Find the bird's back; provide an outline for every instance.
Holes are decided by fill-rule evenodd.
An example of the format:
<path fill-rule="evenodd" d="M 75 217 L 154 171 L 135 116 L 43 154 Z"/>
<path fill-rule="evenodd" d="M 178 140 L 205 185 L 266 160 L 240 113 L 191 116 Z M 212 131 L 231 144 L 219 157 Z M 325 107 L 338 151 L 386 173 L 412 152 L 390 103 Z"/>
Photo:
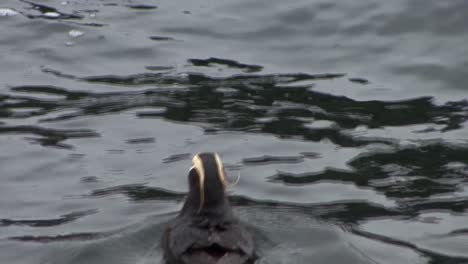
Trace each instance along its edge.
<path fill-rule="evenodd" d="M 204 218 L 202 217 L 191 219 L 181 217 L 176 219 L 167 229 L 163 238 L 163 247 L 165 254 L 165 258 L 168 264 L 229 264 L 243 264 L 252 263 L 255 258 L 254 253 L 254 245 L 252 237 L 242 225 L 235 219 Z"/>

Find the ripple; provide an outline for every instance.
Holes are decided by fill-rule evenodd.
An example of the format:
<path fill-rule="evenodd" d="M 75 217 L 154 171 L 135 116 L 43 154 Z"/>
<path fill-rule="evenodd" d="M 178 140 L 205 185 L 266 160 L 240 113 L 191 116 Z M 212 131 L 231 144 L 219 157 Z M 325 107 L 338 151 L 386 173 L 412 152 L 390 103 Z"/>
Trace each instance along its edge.
<path fill-rule="evenodd" d="M 420 199 L 406 200 L 407 204 L 402 204 L 402 208 L 405 208 L 409 212 L 418 212 L 432 210 L 445 210 L 454 212 L 458 213 L 462 213 L 466 211 L 468 207 L 468 197 L 457 197 L 455 198 L 440 198 L 424 199 Z"/>
<path fill-rule="evenodd" d="M 132 4 L 134 5 L 129 5 L 125 6 L 131 9 L 142 10 L 150 10 L 157 9 L 158 7 L 154 5 L 148 5 L 138 4 Z"/>
<path fill-rule="evenodd" d="M 160 188 L 148 187 L 138 184 L 130 184 L 128 185 L 124 185 L 111 187 L 102 189 L 95 190 L 89 195 L 95 197 L 100 197 L 118 194 L 122 194 L 133 200 L 173 200 L 180 201 L 185 195 Z"/>
<path fill-rule="evenodd" d="M 360 84 L 365 85 L 369 84 L 370 82 L 369 80 L 362 78 L 349 78 L 348 80 L 351 82 Z"/>
<path fill-rule="evenodd" d="M 31 134 L 36 135 L 42 137 L 36 138 L 28 138 L 44 146 L 50 146 L 69 149 L 73 148 L 71 145 L 65 144 L 62 142 L 68 139 L 75 138 L 80 138 L 99 137 L 98 133 L 91 130 L 73 130 L 57 129 L 45 128 L 37 126 L 28 126 L 25 125 L 21 126 L 0 126 L 0 134 Z"/>
<path fill-rule="evenodd" d="M 299 153 L 305 158 L 310 159 L 316 159 L 321 157 L 321 154 L 320 153 L 312 152 L 303 152 Z"/>
<path fill-rule="evenodd" d="M 75 221 L 83 217 L 93 214 L 97 213 L 97 210 L 93 209 L 94 210 L 89 210 L 77 212 L 72 213 L 63 215 L 59 218 L 53 219 L 39 219 L 29 220 L 7 219 L 0 219 L 0 226 L 19 226 L 42 227 L 50 227 L 54 226 L 61 225 Z"/>
<path fill-rule="evenodd" d="M 324 171 L 315 173 L 294 174 L 281 172 L 269 178 L 271 182 L 281 182 L 285 184 L 292 185 L 300 185 L 311 184 L 322 181 L 330 181 L 353 182 L 359 185 L 365 185 L 367 179 L 355 173 L 347 171 L 340 170 L 329 168 Z"/>
<path fill-rule="evenodd" d="M 461 146 L 448 145 L 448 144 L 435 143 L 419 147 L 407 147 L 393 152 L 385 153 L 373 153 L 359 157 L 350 162 L 351 166 L 356 169 L 358 174 L 365 175 L 372 175 L 372 180 L 368 185 L 373 186 L 378 190 L 385 192 L 388 197 L 425 197 L 438 194 L 457 192 L 464 180 L 465 174 L 461 171 L 453 171 L 449 169 L 444 169 L 445 164 L 452 162 L 463 162 L 468 154 L 468 148 Z M 378 183 L 377 179 L 383 179 L 386 178 L 391 179 L 391 182 L 383 185 Z M 398 164 L 398 166 L 389 167 L 386 165 Z"/>
<path fill-rule="evenodd" d="M 240 63 L 234 60 L 232 60 L 217 58 L 211 57 L 213 58 L 203 59 L 190 59 L 187 61 L 195 66 L 200 66 L 209 67 L 215 65 L 220 65 L 243 70 L 245 72 L 249 73 L 253 73 L 261 71 L 264 67 L 257 65 L 251 65 Z"/>
<path fill-rule="evenodd" d="M 159 41 L 171 41 L 175 39 L 170 37 L 156 36 L 152 36 L 148 38 L 152 39 L 150 40 Z"/>
<path fill-rule="evenodd" d="M 242 160 L 243 164 L 248 165 L 257 165 L 255 166 L 271 164 L 292 163 L 299 163 L 303 162 L 303 156 L 295 156 L 297 157 L 291 156 L 275 156 L 265 155 L 261 157 L 249 158 L 245 158 Z"/>
<path fill-rule="evenodd" d="M 270 133 L 285 137 L 297 137 L 312 141 L 330 140 L 334 143 L 344 147 L 357 147 L 377 143 L 391 145 L 395 145 L 395 140 L 365 135 L 383 127 L 401 127 L 418 124 L 434 124 L 431 130 L 419 130 L 414 133 L 443 133 L 461 128 L 468 119 L 468 102 L 465 100 L 438 105 L 434 104 L 431 97 L 417 98 L 394 102 L 378 101 L 358 101 L 350 98 L 321 93 L 311 89 L 316 82 L 343 77 L 338 74 L 296 74 L 236 75 L 221 78 L 195 73 L 189 73 L 173 75 L 163 72 L 157 73 L 145 73 L 126 76 L 98 76 L 80 77 L 45 68 L 42 71 L 64 78 L 88 82 L 124 86 L 156 85 L 165 87 L 134 92 L 95 93 L 74 91 L 59 87 L 35 86 L 17 86 L 12 88 L 13 91 L 34 95 L 34 97 L 21 97 L 7 96 L 7 100 L 20 99 L 17 103 L 0 102 L 4 106 L 0 112 L 5 117 L 25 118 L 43 115 L 57 108 L 68 108 L 77 111 L 41 120 L 51 122 L 84 116 L 121 111 L 138 107 L 162 107 L 165 111 L 138 111 L 137 117 L 160 117 L 177 121 L 201 122 L 211 125 L 204 130 L 216 133 L 220 130 L 228 130 Z M 38 94 L 42 95 L 65 96 L 65 100 L 37 100 Z M 26 112 L 14 110 L 30 106 L 40 107 L 38 110 Z M 364 133 L 354 134 L 353 131 L 366 126 Z M 221 60 L 215 63 L 233 63 Z M 235 64 L 237 68 L 245 64 Z M 312 82 L 304 85 L 303 81 Z M 167 85 L 176 86 L 169 89 Z M 214 61 L 203 61 L 209 64 Z"/>
<path fill-rule="evenodd" d="M 170 66 L 146 66 L 145 69 L 152 71 L 170 71 L 175 69 L 174 67 Z"/>
<path fill-rule="evenodd" d="M 459 229 L 451 231 L 448 235 L 447 233 L 448 236 L 457 235 L 468 235 L 468 228 L 464 229 Z"/>
<path fill-rule="evenodd" d="M 162 85 L 175 84 L 186 84 L 185 78 L 182 76 L 172 76 L 161 73 L 145 73 L 137 74 L 126 76 L 106 75 L 100 76 L 78 77 L 73 75 L 63 73 L 59 71 L 47 68 L 43 68 L 42 71 L 59 77 L 68 79 L 84 81 L 92 83 L 103 83 L 115 85 L 137 85 L 158 84 Z"/>
<path fill-rule="evenodd" d="M 344 200 L 334 202 L 320 203 L 309 203 L 311 204 L 282 202 L 269 200 L 258 200 L 242 196 L 233 195 L 235 196 L 230 196 L 230 202 L 236 206 L 243 206 L 267 208 L 278 210 L 285 209 L 296 211 L 311 215 L 317 218 L 347 225 L 351 225 L 370 218 L 391 217 L 401 216 L 403 211 L 393 208 L 389 208 L 368 201 Z"/>
<path fill-rule="evenodd" d="M 189 160 L 191 156 L 191 154 L 189 153 L 184 153 L 180 154 L 175 154 L 165 158 L 163 160 L 164 163 L 169 163 L 181 161 L 185 160 Z"/>
<path fill-rule="evenodd" d="M 125 142 L 128 144 L 143 144 L 154 143 L 156 141 L 155 138 L 133 138 L 135 139 L 130 139 Z"/>
<path fill-rule="evenodd" d="M 70 234 L 51 236 L 32 236 L 28 235 L 22 236 L 9 237 L 10 240 L 13 240 L 25 242 L 46 243 L 60 242 L 67 241 L 81 241 L 94 240 L 105 237 L 107 235 L 103 233 L 72 233 L 74 234 Z"/>
<path fill-rule="evenodd" d="M 452 256 L 440 253 L 420 247 L 412 243 L 406 241 L 393 238 L 386 236 L 376 234 L 357 229 L 352 229 L 352 233 L 357 235 L 371 239 L 380 241 L 389 244 L 396 245 L 402 247 L 411 249 L 421 253 L 431 259 L 432 263 L 465 263 L 468 261 L 468 257 Z"/>
<path fill-rule="evenodd" d="M 30 5 L 32 10 L 34 10 L 40 13 L 39 15 L 35 14 L 24 13 L 25 16 L 31 19 L 41 18 L 50 19 L 80 19 L 84 18 L 81 15 L 64 13 L 59 11 L 55 8 L 50 6 L 45 5 L 32 2 L 25 0 L 19 0 L 22 2 Z"/>
<path fill-rule="evenodd" d="M 11 87 L 11 91 L 26 93 L 31 95 L 35 97 L 33 98 L 27 98 L 30 99 L 34 99 L 36 98 L 41 94 L 59 96 L 59 98 L 63 96 L 67 99 L 78 99 L 89 96 L 90 94 L 91 93 L 84 92 L 67 90 L 66 88 L 59 87 L 53 86 L 32 85 L 28 86 L 17 86 Z"/>

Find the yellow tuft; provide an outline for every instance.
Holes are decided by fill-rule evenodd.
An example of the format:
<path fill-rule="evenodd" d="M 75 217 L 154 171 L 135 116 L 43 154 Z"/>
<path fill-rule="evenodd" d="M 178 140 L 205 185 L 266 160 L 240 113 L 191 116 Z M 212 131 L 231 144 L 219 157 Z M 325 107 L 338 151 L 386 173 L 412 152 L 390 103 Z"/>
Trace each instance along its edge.
<path fill-rule="evenodd" d="M 192 158 L 193 167 L 196 171 L 199 177 L 200 195 L 200 200 L 199 213 L 203 207 L 204 203 L 204 187 L 205 173 L 202 159 L 199 156 L 199 154 L 197 154 Z"/>
<path fill-rule="evenodd" d="M 221 159 L 217 153 L 215 153 L 215 157 L 217 165 L 218 170 L 218 174 L 223 185 L 224 191 L 227 188 L 228 184 L 227 180 L 226 180 L 224 168 L 223 164 L 221 160 Z"/>

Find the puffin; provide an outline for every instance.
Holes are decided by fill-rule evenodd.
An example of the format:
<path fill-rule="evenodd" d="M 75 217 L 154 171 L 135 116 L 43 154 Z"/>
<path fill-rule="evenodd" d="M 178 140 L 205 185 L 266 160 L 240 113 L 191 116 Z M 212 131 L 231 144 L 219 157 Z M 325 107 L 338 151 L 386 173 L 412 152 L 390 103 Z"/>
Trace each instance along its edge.
<path fill-rule="evenodd" d="M 253 235 L 248 230 L 233 213 L 226 194 L 226 189 L 229 184 L 225 176 L 225 171 L 221 159 L 217 153 L 206 152 L 196 154 L 192 160 L 192 166 L 189 170 L 188 177 L 189 190 L 182 208 L 178 215 L 168 224 L 162 236 L 163 259 L 166 264 L 253 264 L 257 258 L 255 250 Z"/>

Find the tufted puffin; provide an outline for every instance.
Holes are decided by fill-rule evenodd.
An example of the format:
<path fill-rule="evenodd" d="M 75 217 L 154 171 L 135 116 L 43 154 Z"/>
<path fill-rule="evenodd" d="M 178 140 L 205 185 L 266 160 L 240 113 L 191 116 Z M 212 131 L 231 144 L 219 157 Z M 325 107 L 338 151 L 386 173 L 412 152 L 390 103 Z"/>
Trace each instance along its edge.
<path fill-rule="evenodd" d="M 228 183 L 225 177 L 225 172 L 221 159 L 217 153 L 200 153 L 193 156 L 192 165 L 188 174 L 189 191 L 184 204 L 179 214 L 169 223 L 164 232 L 162 240 L 162 246 L 165 263 L 170 264 L 248 264 L 254 263 L 257 257 L 254 248 L 253 236 L 234 215 L 225 193 Z"/>

